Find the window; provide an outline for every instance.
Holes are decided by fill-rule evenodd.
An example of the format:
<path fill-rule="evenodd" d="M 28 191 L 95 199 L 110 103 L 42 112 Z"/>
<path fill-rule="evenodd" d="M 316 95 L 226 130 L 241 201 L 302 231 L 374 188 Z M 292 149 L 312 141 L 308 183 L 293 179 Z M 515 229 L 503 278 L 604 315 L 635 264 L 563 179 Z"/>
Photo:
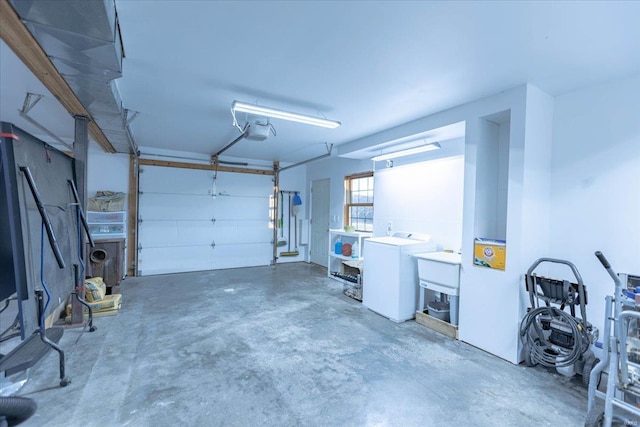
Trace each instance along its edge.
<path fill-rule="evenodd" d="M 356 231 L 373 231 L 373 172 L 368 172 L 345 177 L 345 225 L 350 225 L 354 227 Z"/>

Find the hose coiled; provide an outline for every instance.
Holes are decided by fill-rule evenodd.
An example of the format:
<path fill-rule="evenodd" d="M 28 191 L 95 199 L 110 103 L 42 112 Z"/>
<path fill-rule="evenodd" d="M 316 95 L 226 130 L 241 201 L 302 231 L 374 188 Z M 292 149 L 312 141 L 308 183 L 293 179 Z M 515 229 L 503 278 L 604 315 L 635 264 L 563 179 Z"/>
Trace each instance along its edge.
<path fill-rule="evenodd" d="M 544 306 L 530 310 L 524 317 L 520 326 L 520 334 L 527 346 L 530 353 L 530 358 L 532 362 L 540 364 L 547 367 L 564 367 L 574 364 L 590 346 L 590 337 L 586 327 L 574 317 L 563 311 L 555 307 L 548 307 Z M 551 343 L 545 334 L 542 324 L 542 318 L 546 319 L 556 321 L 568 326 L 571 330 L 574 341 L 572 348 L 568 349 Z"/>

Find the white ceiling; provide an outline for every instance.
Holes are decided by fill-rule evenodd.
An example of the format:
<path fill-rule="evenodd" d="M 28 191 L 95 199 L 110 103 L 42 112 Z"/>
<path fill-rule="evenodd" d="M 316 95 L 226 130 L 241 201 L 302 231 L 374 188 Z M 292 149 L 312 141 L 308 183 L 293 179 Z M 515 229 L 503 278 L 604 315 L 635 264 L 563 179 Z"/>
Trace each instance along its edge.
<path fill-rule="evenodd" d="M 503 91 L 528 82 L 554 96 L 590 85 L 640 73 L 640 1 L 511 2 L 289 1 L 150 1 L 116 0 L 125 52 L 123 76 L 118 82 L 125 108 L 141 112 L 131 126 L 137 143 L 145 150 L 166 149 L 213 155 L 240 135 L 232 125 L 231 102 L 237 100 L 341 120 L 342 126 L 333 130 L 272 120 L 278 135 L 263 142 L 242 140 L 224 153 L 228 156 L 293 163 L 326 153 L 325 143 L 339 145 L 433 113 Z M 21 107 L 24 95 L 5 100 L 5 90 L 23 92 L 25 75 L 5 75 L 6 46 L 2 45 L 2 114 Z"/>

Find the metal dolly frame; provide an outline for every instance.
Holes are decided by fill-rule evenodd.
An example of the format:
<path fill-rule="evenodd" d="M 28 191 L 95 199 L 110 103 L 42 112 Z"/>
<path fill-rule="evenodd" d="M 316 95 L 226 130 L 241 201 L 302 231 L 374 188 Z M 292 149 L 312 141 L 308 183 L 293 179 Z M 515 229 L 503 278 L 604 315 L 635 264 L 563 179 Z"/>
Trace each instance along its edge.
<path fill-rule="evenodd" d="M 538 363 L 549 368 L 554 368 L 563 375 L 572 376 L 576 373 L 581 374 L 584 387 L 588 387 L 591 372 L 597 361 L 590 347 L 597 339 L 598 330 L 587 321 L 586 307 L 587 303 L 587 291 L 581 276 L 574 264 L 568 261 L 554 258 L 540 258 L 533 263 L 525 275 L 525 282 L 531 305 L 520 325 L 520 336 L 523 342 L 523 353 L 526 366 L 534 366 Z M 575 278 L 576 284 L 565 280 L 558 280 L 536 275 L 535 271 L 543 262 L 568 266 Z M 576 305 L 580 310 L 580 317 L 576 317 Z M 569 308 L 570 313 L 564 312 L 565 308 Z"/>
<path fill-rule="evenodd" d="M 625 401 L 625 397 L 632 397 L 640 401 L 640 381 L 633 381 L 628 372 L 629 362 L 627 347 L 627 334 L 631 319 L 640 323 L 640 305 L 625 301 L 622 282 L 601 251 L 596 251 L 595 255 L 612 278 L 615 284 L 615 290 L 614 295 L 608 295 L 605 300 L 605 320 L 603 336 L 603 358 L 594 368 L 591 374 L 588 392 L 587 415 L 584 427 L 606 426 L 611 427 L 615 421 L 617 425 L 640 425 L 640 408 Z M 605 393 L 597 390 L 597 383 L 596 379 L 603 371 L 608 366 L 607 388 Z M 629 419 L 614 413 L 614 409 L 621 409 L 630 414 L 635 415 L 635 418 Z M 604 399 L 604 413 L 596 404 L 596 398 Z"/>

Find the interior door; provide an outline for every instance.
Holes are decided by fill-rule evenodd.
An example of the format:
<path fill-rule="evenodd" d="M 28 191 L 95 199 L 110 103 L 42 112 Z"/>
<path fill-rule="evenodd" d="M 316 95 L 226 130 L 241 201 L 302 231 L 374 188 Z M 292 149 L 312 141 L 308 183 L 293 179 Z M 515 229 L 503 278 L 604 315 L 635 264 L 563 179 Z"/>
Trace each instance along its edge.
<path fill-rule="evenodd" d="M 311 230 L 310 253 L 310 262 L 327 267 L 328 267 L 328 234 L 330 219 L 329 213 L 330 211 L 330 179 L 313 180 L 311 191 Z"/>
<path fill-rule="evenodd" d="M 141 169 L 139 184 L 139 252 L 138 263 L 139 275 L 158 274 L 265 265 L 269 265 L 272 257 L 272 225 L 269 220 L 269 198 L 273 190 L 272 176 L 212 171 L 152 166 L 146 166 Z"/>

